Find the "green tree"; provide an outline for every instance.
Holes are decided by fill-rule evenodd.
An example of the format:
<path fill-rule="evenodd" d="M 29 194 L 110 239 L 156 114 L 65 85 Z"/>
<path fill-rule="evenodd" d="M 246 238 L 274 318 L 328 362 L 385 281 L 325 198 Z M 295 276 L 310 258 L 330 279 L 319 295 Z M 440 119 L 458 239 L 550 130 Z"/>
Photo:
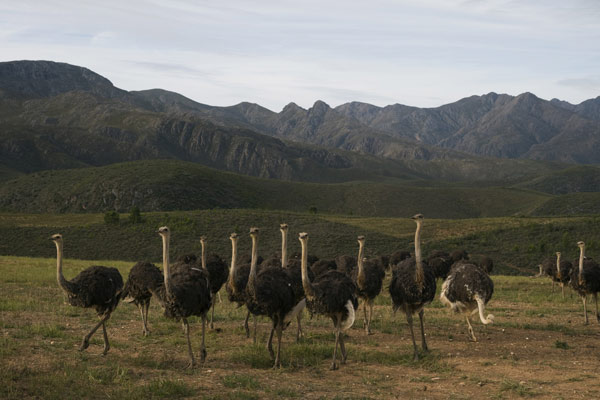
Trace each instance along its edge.
<path fill-rule="evenodd" d="M 115 224 L 113 225 L 119 224 L 120 214 L 115 211 L 107 211 L 104 216 L 104 220 L 105 224 Z"/>
<path fill-rule="evenodd" d="M 129 216 L 129 221 L 134 224 L 143 222 L 142 221 L 142 216 L 139 207 L 135 206 L 131 208 Z"/>

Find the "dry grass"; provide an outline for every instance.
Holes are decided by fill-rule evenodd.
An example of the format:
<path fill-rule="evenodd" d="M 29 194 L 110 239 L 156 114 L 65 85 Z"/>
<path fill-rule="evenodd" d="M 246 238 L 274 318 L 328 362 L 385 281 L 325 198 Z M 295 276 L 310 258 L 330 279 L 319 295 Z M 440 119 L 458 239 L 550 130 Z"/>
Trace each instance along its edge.
<path fill-rule="evenodd" d="M 388 295 L 385 291 L 377 301 L 373 326 L 374 335 L 366 336 L 362 327 L 362 312 L 347 337 L 348 363 L 336 371 L 328 371 L 333 344 L 330 320 L 305 318 L 306 340 L 295 344 L 294 323 L 284 334 L 282 370 L 273 370 L 265 346 L 269 325 L 265 319 L 259 323 L 259 345 L 252 345 L 241 329 L 244 313 L 227 302 L 217 304 L 216 330 L 207 334 L 208 357 L 204 366 L 191 370 L 184 370 L 187 361 L 185 340 L 180 325 L 164 318 L 155 302 L 150 309 L 151 337 L 143 337 L 138 311 L 130 304 L 120 304 L 108 326 L 112 348 L 106 357 L 101 357 L 102 335 L 95 336 L 89 349 L 83 353 L 76 351 L 82 336 L 96 319 L 91 310 L 78 309 L 67 305 L 55 281 L 55 260 L 0 256 L 0 361 L 0 397 L 9 399 L 34 398 L 167 398 L 242 399 L 285 398 L 372 399 L 403 398 L 464 399 L 536 397 L 541 398 L 599 398 L 600 390 L 596 372 L 600 353 L 600 327 L 593 317 L 589 326 L 583 326 L 581 301 L 577 297 L 561 299 L 559 293 L 552 294 L 549 279 L 494 276 L 496 290 L 488 308 L 496 317 L 496 323 L 485 327 L 476 321 L 474 327 L 480 342 L 468 342 L 465 320 L 447 313 L 437 299 L 424 312 L 430 351 L 420 362 L 412 362 L 410 339 L 404 316 L 392 314 Z M 103 262 L 66 260 L 65 275 L 70 278 L 86 266 Z M 192 323 L 193 347 L 199 349 L 199 323 Z M 132 263 L 109 262 L 121 270 L 125 278 Z"/>

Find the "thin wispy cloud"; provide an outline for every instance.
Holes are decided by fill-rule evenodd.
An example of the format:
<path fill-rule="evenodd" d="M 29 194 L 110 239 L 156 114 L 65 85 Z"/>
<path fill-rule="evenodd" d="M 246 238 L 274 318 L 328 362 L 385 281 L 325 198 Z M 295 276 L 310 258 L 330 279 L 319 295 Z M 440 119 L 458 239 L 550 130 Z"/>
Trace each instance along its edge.
<path fill-rule="evenodd" d="M 596 76 L 600 66 L 600 2 L 593 0 L 547 1 L 525 0 L 375 0 L 369 3 L 354 1 L 307 1 L 268 0 L 256 2 L 233 0 L 219 2 L 183 0 L 164 2 L 143 0 L 92 2 L 30 0 L 0 3 L 0 60 L 5 61 L 20 59 L 47 59 L 85 66 L 103 75 L 125 90 L 138 90 L 157 87 L 179 92 L 204 104 L 229 105 L 244 101 L 256 102 L 277 111 L 291 101 L 307 108 L 320 98 L 333 106 L 353 100 L 383 105 L 395 102 L 418 106 L 435 106 L 467 96 L 493 91 L 514 94 L 530 91 L 544 98 L 558 97 L 576 103 L 598 95 L 596 85 L 569 84 L 569 80 Z"/>

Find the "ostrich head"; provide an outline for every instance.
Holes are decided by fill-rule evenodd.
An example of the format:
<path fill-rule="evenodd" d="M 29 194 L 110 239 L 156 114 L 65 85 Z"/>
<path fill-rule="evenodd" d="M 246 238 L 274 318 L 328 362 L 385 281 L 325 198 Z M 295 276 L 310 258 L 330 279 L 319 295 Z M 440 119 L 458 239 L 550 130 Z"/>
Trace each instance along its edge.
<path fill-rule="evenodd" d="M 416 214 L 410 218 L 414 220 L 417 221 L 415 222 L 422 221 L 424 218 L 423 214 L 422 214 L 418 213 L 420 214 Z"/>
<path fill-rule="evenodd" d="M 360 246 L 360 244 L 364 245 L 365 241 L 365 237 L 361 235 L 357 237 L 357 240 Z"/>
<path fill-rule="evenodd" d="M 207 243 L 206 242 L 206 236 L 201 236 L 200 238 L 200 242 L 203 244 Z"/>
<path fill-rule="evenodd" d="M 258 236 L 259 230 L 257 227 L 251 227 L 250 230 L 250 236 L 252 237 L 256 237 Z"/>
<path fill-rule="evenodd" d="M 231 233 L 230 238 L 231 242 L 236 241 L 238 240 L 238 234 L 234 232 L 235 233 Z"/>
<path fill-rule="evenodd" d="M 63 238 L 62 235 L 57 233 L 57 234 L 52 235 L 49 239 L 58 244 L 58 243 L 62 243 Z"/>
<path fill-rule="evenodd" d="M 307 242 L 308 240 L 308 233 L 306 233 L 302 232 L 304 233 L 299 233 L 299 240 L 302 242 Z"/>
<path fill-rule="evenodd" d="M 578 241 L 577 244 L 580 249 L 584 249 L 585 247 L 585 243 L 582 241 Z"/>
<path fill-rule="evenodd" d="M 170 235 L 170 231 L 168 227 L 166 226 L 162 226 L 164 227 L 160 227 L 157 231 L 158 234 L 163 237 L 166 237 Z"/>
<path fill-rule="evenodd" d="M 284 223 L 282 224 L 280 224 L 280 230 L 283 232 L 287 232 L 288 228 L 288 225 Z"/>
<path fill-rule="evenodd" d="M 558 258 L 562 257 L 561 256 L 561 252 L 556 252 L 557 259 Z"/>

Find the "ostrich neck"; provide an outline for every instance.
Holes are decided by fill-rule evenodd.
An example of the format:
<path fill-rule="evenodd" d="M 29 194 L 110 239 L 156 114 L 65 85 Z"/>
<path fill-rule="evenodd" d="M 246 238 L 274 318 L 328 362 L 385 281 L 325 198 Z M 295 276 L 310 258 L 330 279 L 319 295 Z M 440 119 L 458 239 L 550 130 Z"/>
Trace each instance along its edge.
<path fill-rule="evenodd" d="M 237 262 L 237 245 L 236 240 L 231 240 L 232 244 L 232 256 L 229 276 L 228 279 L 228 284 L 234 293 L 235 292 L 237 291 L 234 283 L 237 271 L 236 260 Z"/>
<path fill-rule="evenodd" d="M 362 289 L 364 285 L 365 274 L 363 261 L 364 253 L 364 244 L 361 242 L 359 242 L 359 250 L 357 264 L 358 271 L 357 272 L 357 282 L 358 286 Z"/>
<path fill-rule="evenodd" d="M 62 270 L 63 265 L 62 261 L 63 255 L 62 256 L 63 247 L 62 243 L 56 241 L 57 255 L 57 281 L 59 286 L 66 292 L 70 292 L 71 287 L 68 281 L 64 277 L 63 272 L 63 268 Z"/>
<path fill-rule="evenodd" d="M 206 259 L 205 244 L 202 240 L 201 243 L 201 259 L 202 269 L 206 270 Z"/>
<path fill-rule="evenodd" d="M 282 233 L 282 237 L 281 262 L 283 268 L 287 268 L 287 231 L 282 230 L 281 233 Z"/>
<path fill-rule="evenodd" d="M 557 261 L 556 265 L 557 269 L 557 275 L 560 279 L 560 265 L 561 255 L 557 255 Z"/>
<path fill-rule="evenodd" d="M 313 299 L 315 296 L 313 287 L 308 275 L 307 247 L 307 243 L 305 241 L 301 241 L 302 250 L 301 257 L 301 275 L 303 288 L 306 296 L 309 300 Z"/>
<path fill-rule="evenodd" d="M 171 297 L 170 278 L 169 255 L 169 237 L 166 235 L 162 235 L 163 247 L 163 269 L 165 289 L 167 297 L 169 298 Z"/>
<path fill-rule="evenodd" d="M 255 283 L 257 272 L 257 258 L 258 260 L 257 251 L 257 245 L 258 239 L 256 236 L 252 236 L 252 247 L 251 260 L 251 264 L 247 286 L 252 293 L 254 292 L 255 288 Z"/>
<path fill-rule="evenodd" d="M 581 246 L 580 249 L 579 268 L 579 281 L 582 282 L 583 278 L 583 269 L 584 253 L 585 250 L 583 246 Z"/>
<path fill-rule="evenodd" d="M 421 231 L 422 223 L 419 219 L 417 222 L 417 228 L 415 234 L 415 260 L 416 264 L 415 279 L 416 281 L 422 288 L 424 284 L 424 273 L 422 260 L 421 247 Z"/>

